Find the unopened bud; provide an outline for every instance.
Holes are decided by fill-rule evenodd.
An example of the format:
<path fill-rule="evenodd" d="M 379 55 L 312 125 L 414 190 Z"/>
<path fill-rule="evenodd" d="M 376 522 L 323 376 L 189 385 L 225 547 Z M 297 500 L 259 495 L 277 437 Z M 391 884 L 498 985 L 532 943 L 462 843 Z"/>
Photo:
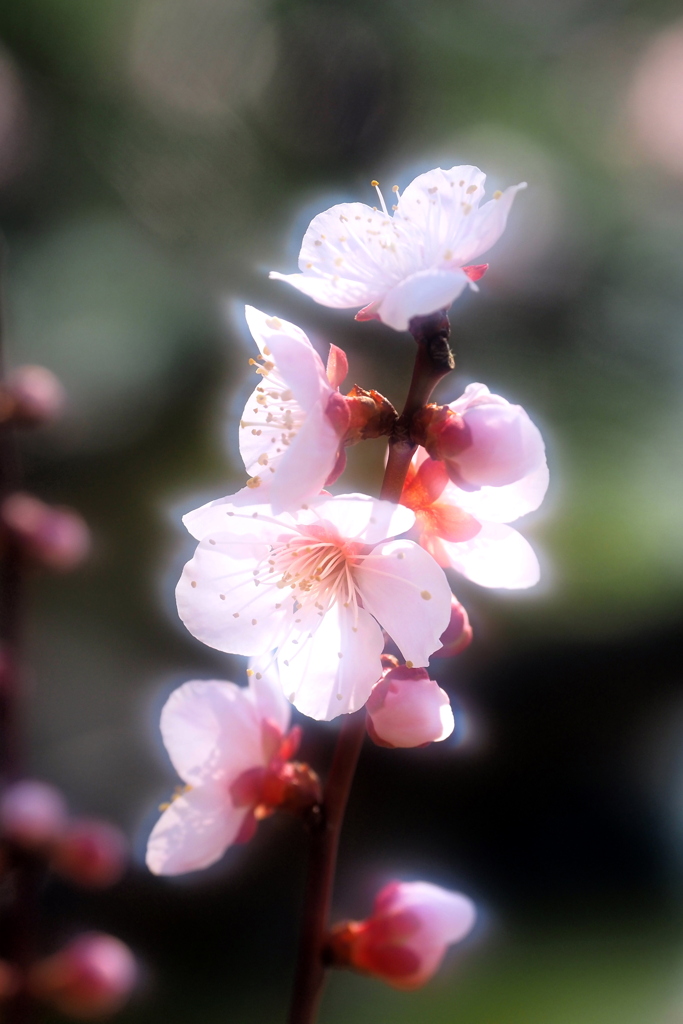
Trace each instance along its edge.
<path fill-rule="evenodd" d="M 62 835 L 66 827 L 67 819 L 67 808 L 61 793 L 54 787 L 36 780 L 22 780 L 9 786 L 0 797 L 0 829 L 5 837 L 26 849 L 32 850 L 41 848 L 52 843 Z"/>
<path fill-rule="evenodd" d="M 65 406 L 66 396 L 64 389 L 57 377 L 45 367 L 34 365 L 25 365 L 17 368 L 9 375 L 7 381 L 0 388 L 0 422 L 11 421 L 23 426 L 36 426 L 53 420 L 59 416 Z"/>
<path fill-rule="evenodd" d="M 51 857 L 52 866 L 58 873 L 72 881 L 86 887 L 104 888 L 114 884 L 120 879 L 125 869 L 127 857 L 127 844 L 123 833 L 113 825 L 105 821 L 84 819 L 72 822 L 54 846 Z"/>
<path fill-rule="evenodd" d="M 90 551 L 90 533 L 86 523 L 79 514 L 69 509 L 49 506 L 31 495 L 17 492 L 6 499 L 0 507 L 0 520 L 6 529 L 20 541 L 28 555 L 35 561 L 49 568 L 61 571 L 67 571 L 74 568 L 84 561 Z"/>
<path fill-rule="evenodd" d="M 430 657 L 439 658 L 450 657 L 464 651 L 470 644 L 473 634 L 467 613 L 462 604 L 452 594 L 451 601 L 451 616 L 449 624 L 440 638 L 441 647 L 433 653 Z"/>
<path fill-rule="evenodd" d="M 362 922 L 348 921 L 337 925 L 330 934 L 325 951 L 326 959 L 331 965 L 351 968 L 376 977 L 397 988 L 409 990 L 421 987 L 437 972 L 449 945 L 462 940 L 472 929 L 476 916 L 474 904 L 465 896 L 425 882 L 404 883 L 392 882 L 377 894 L 372 915 Z"/>
<path fill-rule="evenodd" d="M 29 975 L 28 986 L 32 996 L 49 1004 L 67 1016 L 86 1020 L 108 1016 L 119 1010 L 131 994 L 137 979 L 137 966 L 131 950 L 122 941 L 103 933 L 86 933 L 74 940 L 57 953 L 34 966 Z"/>
<path fill-rule="evenodd" d="M 448 696 L 429 675 L 426 669 L 399 666 L 386 669 L 382 678 L 375 686 L 366 704 L 366 726 L 371 739 L 380 746 L 408 748 L 421 746 L 446 739 L 454 730 L 454 718 Z"/>
<path fill-rule="evenodd" d="M 367 391 L 355 384 L 345 398 L 350 414 L 350 422 L 345 439 L 345 444 L 350 445 L 360 441 L 389 435 L 393 429 L 398 415 L 392 404 L 378 392 L 374 390 Z"/>

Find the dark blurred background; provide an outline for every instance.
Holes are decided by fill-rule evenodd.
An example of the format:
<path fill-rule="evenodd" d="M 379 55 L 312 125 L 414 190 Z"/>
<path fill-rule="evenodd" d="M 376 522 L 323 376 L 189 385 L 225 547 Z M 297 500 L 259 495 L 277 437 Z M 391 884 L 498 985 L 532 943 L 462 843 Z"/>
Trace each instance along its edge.
<path fill-rule="evenodd" d="M 474 380 L 525 406 L 547 437 L 553 482 L 544 508 L 521 525 L 543 557 L 544 582 L 528 595 L 490 592 L 453 580 L 474 621 L 475 643 L 459 660 L 438 666 L 438 676 L 462 709 L 464 740 L 420 752 L 365 750 L 349 812 L 336 899 L 339 914 L 364 916 L 375 890 L 390 877 L 421 878 L 465 890 L 482 908 L 480 929 L 425 992 L 403 996 L 365 979 L 339 974 L 330 984 L 320 1024 L 675 1024 L 683 1019 L 683 446 L 683 27 L 680 5 L 662 0 L 556 1 L 340 0 L 0 0 L 0 219 L 8 250 L 5 287 L 11 362 L 42 362 L 62 377 L 71 398 L 66 419 L 23 443 L 27 485 L 44 499 L 79 507 L 95 530 L 95 554 L 86 568 L 67 578 L 35 578 L 30 613 L 31 771 L 64 787 L 75 810 L 112 816 L 132 835 L 138 862 L 124 883 L 102 896 L 84 896 L 54 882 L 46 892 L 46 949 L 78 926 L 107 928 L 129 941 L 146 963 L 145 990 L 120 1021 L 273 1024 L 284 1020 L 306 848 L 296 823 L 274 818 L 218 868 L 184 880 L 154 880 L 140 863 L 147 833 L 176 782 L 158 738 L 158 711 L 171 688 L 192 677 L 245 679 L 245 664 L 195 643 L 176 619 L 171 591 L 191 547 L 179 524 L 181 512 L 243 485 L 234 427 L 251 382 L 241 307 L 245 301 L 300 324 L 323 349 L 329 340 L 348 349 L 352 381 L 402 401 L 412 363 L 411 339 L 323 308 L 267 278 L 267 269 L 292 270 L 307 218 L 337 200 L 375 201 L 370 178 L 389 188 L 432 166 L 474 162 L 487 171 L 491 190 L 527 180 L 479 294 L 461 297 L 451 316 L 459 369 L 441 391 L 448 401 Z M 353 452 L 344 488 L 377 492 L 383 447 L 373 442 Z M 304 753 L 323 767 L 335 726 L 311 726 Z"/>

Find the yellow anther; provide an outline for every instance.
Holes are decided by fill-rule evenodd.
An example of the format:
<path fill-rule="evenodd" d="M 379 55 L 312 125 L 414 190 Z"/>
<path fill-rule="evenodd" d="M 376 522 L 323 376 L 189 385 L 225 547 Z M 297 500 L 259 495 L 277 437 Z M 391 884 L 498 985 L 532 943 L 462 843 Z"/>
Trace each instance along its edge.
<path fill-rule="evenodd" d="M 371 186 L 376 188 L 379 187 L 379 182 L 376 180 L 372 180 L 371 182 Z"/>

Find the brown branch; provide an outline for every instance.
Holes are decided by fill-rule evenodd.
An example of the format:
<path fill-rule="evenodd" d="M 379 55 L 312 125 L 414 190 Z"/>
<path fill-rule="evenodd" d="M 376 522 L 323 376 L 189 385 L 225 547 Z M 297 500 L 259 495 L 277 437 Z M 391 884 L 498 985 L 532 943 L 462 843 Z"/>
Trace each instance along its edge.
<path fill-rule="evenodd" d="M 329 926 L 329 918 L 339 842 L 344 814 L 365 734 L 365 711 L 361 710 L 346 717 L 341 729 L 324 795 L 320 824 L 311 830 L 308 870 L 297 966 L 288 1024 L 315 1024 L 325 978 L 324 947 Z M 412 439 L 411 428 L 413 419 L 428 401 L 436 384 L 455 366 L 449 346 L 450 325 L 445 311 L 426 317 L 414 318 L 409 326 L 418 346 L 412 378 L 404 409 L 397 421 L 390 439 L 389 457 L 380 496 L 395 503 L 399 500 L 410 462 L 417 445 Z"/>

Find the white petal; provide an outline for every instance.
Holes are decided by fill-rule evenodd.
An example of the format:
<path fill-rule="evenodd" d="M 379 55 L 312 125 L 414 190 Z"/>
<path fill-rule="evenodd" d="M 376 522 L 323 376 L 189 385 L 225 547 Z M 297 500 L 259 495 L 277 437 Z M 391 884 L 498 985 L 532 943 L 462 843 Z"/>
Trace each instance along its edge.
<path fill-rule="evenodd" d="M 256 584 L 254 571 L 268 559 L 270 549 L 267 544 L 254 542 L 236 535 L 217 534 L 200 542 L 193 557 L 186 565 L 176 589 L 177 606 L 180 618 L 195 637 L 213 648 L 230 653 L 249 655 L 262 654 L 277 647 L 287 598 L 274 584 Z"/>
<path fill-rule="evenodd" d="M 249 328 L 261 352 L 274 362 L 278 373 L 304 410 L 321 397 L 321 388 L 327 392 L 331 390 L 322 361 L 304 332 L 294 324 L 266 314 L 248 305 L 245 310 Z M 267 385 L 268 377 L 264 376 L 263 381 Z"/>
<path fill-rule="evenodd" d="M 274 652 L 250 658 L 249 667 L 252 672 L 249 685 L 253 692 L 259 717 L 274 722 L 284 734 L 288 730 L 291 717 L 291 707 L 285 696 L 279 677 L 279 672 Z"/>
<path fill-rule="evenodd" d="M 332 497 L 321 497 L 309 502 L 309 509 L 298 513 L 296 518 L 299 523 L 313 523 L 323 520 L 330 522 L 337 528 L 342 537 L 359 540 L 364 543 L 373 544 L 411 529 L 415 521 L 415 514 L 406 507 L 358 493 L 353 493 Z"/>
<path fill-rule="evenodd" d="M 268 541 L 275 535 L 293 525 L 293 519 L 286 515 L 279 516 L 279 520 L 282 526 L 274 526 L 266 520 L 272 517 L 269 503 L 263 503 L 261 499 L 266 496 L 267 491 L 265 487 L 252 488 L 246 487 L 234 494 L 215 499 L 183 516 L 182 520 L 189 533 L 197 539 L 202 540 L 210 534 L 230 532 L 240 536 L 252 535 L 255 539 Z M 264 517 L 259 523 L 258 516 Z"/>
<path fill-rule="evenodd" d="M 323 489 L 326 481 L 335 465 L 340 439 L 330 420 L 326 415 L 324 403 L 319 401 L 309 410 L 305 421 L 287 450 L 281 458 L 271 479 L 269 493 L 274 514 L 278 514 L 284 510 L 296 508 L 308 499 L 317 497 Z"/>
<path fill-rule="evenodd" d="M 384 646 L 384 638 L 381 630 L 370 614 L 359 608 L 355 617 L 351 609 L 336 604 L 319 619 L 319 626 L 310 617 L 301 624 L 301 632 L 292 634 L 278 651 L 278 663 L 284 692 L 302 713 L 319 720 L 330 720 L 341 714 L 353 712 L 364 705 L 382 672 L 381 656 Z"/>
<path fill-rule="evenodd" d="M 219 860 L 227 848 L 237 837 L 246 812 L 244 808 L 234 808 L 228 794 L 217 786 L 201 786 L 174 800 L 158 821 L 149 838 L 147 849 L 146 863 L 151 872 L 158 875 L 177 875 L 207 867 Z"/>
<path fill-rule="evenodd" d="M 485 486 L 476 491 L 465 491 L 450 483 L 443 493 L 442 499 L 457 505 L 480 520 L 508 523 L 538 508 L 541 504 L 548 488 L 549 474 L 547 463 L 522 479 L 511 484 L 498 487 Z"/>
<path fill-rule="evenodd" d="M 165 704 L 161 714 L 161 731 L 164 743 L 174 767 L 184 782 L 194 785 L 210 780 L 230 782 L 245 770 L 263 764 L 260 722 L 253 694 L 229 682 L 212 680 L 189 682 L 174 690 Z"/>
<path fill-rule="evenodd" d="M 376 288 L 369 284 L 350 280 L 336 276 L 332 277 L 313 276 L 312 274 L 291 274 L 287 275 L 272 271 L 269 275 L 270 279 L 279 280 L 289 284 L 319 303 L 332 308 L 354 308 L 366 305 L 377 297 Z"/>
<path fill-rule="evenodd" d="M 434 268 L 419 271 L 407 277 L 386 293 L 378 308 L 378 314 L 383 322 L 396 330 L 406 330 L 412 318 L 419 315 L 426 315 L 450 306 L 468 284 L 468 278 L 461 269 L 447 269 Z"/>
<path fill-rule="evenodd" d="M 468 222 L 484 194 L 485 175 L 476 166 L 464 165 L 445 170 L 438 168 L 420 175 L 407 186 L 400 198 L 396 215 L 397 220 L 406 221 L 420 232 L 425 255 L 425 264 L 438 263 L 455 257 L 454 247 L 461 232 L 467 229 Z"/>
<path fill-rule="evenodd" d="M 473 539 L 460 543 L 441 542 L 452 567 L 474 582 L 485 587 L 511 589 L 525 589 L 536 584 L 540 577 L 540 569 L 536 555 L 527 540 L 511 527 L 498 523 L 482 523 L 482 529 Z"/>
<path fill-rule="evenodd" d="M 407 661 L 418 667 L 428 665 L 429 656 L 440 647 L 440 638 L 450 621 L 451 605 L 451 591 L 443 571 L 429 554 L 413 542 L 397 540 L 378 545 L 353 571 L 363 605 L 379 622 L 395 641 Z"/>
<path fill-rule="evenodd" d="M 473 211 L 468 221 L 468 231 L 457 240 L 454 246 L 458 260 L 464 265 L 469 263 L 488 251 L 501 236 L 505 228 L 508 215 L 517 192 L 526 188 L 526 182 L 505 189 L 498 199 L 493 199 Z"/>

